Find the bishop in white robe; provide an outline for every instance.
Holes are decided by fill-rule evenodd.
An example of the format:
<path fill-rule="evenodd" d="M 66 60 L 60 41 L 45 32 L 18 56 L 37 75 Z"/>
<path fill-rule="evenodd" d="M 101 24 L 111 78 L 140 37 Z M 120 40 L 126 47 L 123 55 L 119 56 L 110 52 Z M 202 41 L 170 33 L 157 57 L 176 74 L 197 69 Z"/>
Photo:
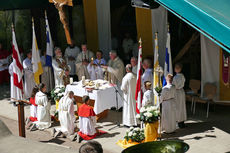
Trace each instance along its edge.
<path fill-rule="evenodd" d="M 93 52 L 92 52 L 88 50 L 87 51 L 87 47 L 84 43 L 82 46 L 82 52 L 80 53 L 79 54 L 76 61 L 76 72 L 78 76 L 78 79 L 81 80 L 83 75 L 84 76 L 85 76 L 86 79 L 90 79 L 90 76 L 88 72 L 87 67 L 89 63 L 94 56 Z"/>
<path fill-rule="evenodd" d="M 185 79 L 184 75 L 182 73 L 178 73 L 174 76 L 173 81 L 174 86 L 175 84 L 176 92 L 175 98 L 176 106 L 176 119 L 178 123 L 181 122 L 186 121 L 187 119 L 186 106 L 186 102 L 185 93 L 183 87 L 184 87 Z"/>
<path fill-rule="evenodd" d="M 132 73 L 132 69 L 130 64 L 129 63 L 126 67 L 127 74 L 126 74 L 122 80 L 121 90 L 123 91 L 124 98 L 123 103 L 124 101 L 123 110 L 123 124 L 126 126 L 135 126 L 137 125 L 136 114 L 136 103 L 135 98 L 136 80 L 136 75 Z"/>
<path fill-rule="evenodd" d="M 31 60 L 32 54 L 30 51 L 27 55 L 27 57 L 23 62 L 24 75 L 25 87 L 25 98 L 29 98 L 31 96 L 32 90 L 35 85 L 34 74 L 33 72 Z"/>
<path fill-rule="evenodd" d="M 38 104 L 37 111 L 37 120 L 39 120 L 33 123 L 35 123 L 37 128 L 40 130 L 46 129 L 50 127 L 51 125 L 51 119 L 50 112 L 51 104 L 48 100 L 47 95 L 41 91 L 40 91 L 36 94 L 35 98 L 35 102 L 37 106 Z"/>
<path fill-rule="evenodd" d="M 171 133 L 175 131 L 176 129 L 176 110 L 175 106 L 176 106 L 175 98 L 175 94 L 176 90 L 174 85 L 171 84 L 172 80 L 172 76 L 170 76 L 170 81 L 168 77 L 166 78 L 167 82 L 167 85 L 163 87 L 160 99 L 160 101 L 162 104 L 162 129 L 167 133 Z"/>
<path fill-rule="evenodd" d="M 71 135 L 74 134 L 74 127 L 75 129 L 74 123 L 76 119 L 75 116 L 74 108 L 73 97 L 73 92 L 67 92 L 67 94 L 63 97 L 60 99 L 59 104 L 59 118 L 61 127 L 60 130 L 63 134 L 67 135 Z"/>

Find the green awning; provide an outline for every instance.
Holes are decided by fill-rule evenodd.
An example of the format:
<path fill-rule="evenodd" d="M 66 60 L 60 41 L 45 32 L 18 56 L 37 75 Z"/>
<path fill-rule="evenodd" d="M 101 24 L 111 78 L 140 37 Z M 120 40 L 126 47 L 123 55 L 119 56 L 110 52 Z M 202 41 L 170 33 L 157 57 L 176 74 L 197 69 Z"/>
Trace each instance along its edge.
<path fill-rule="evenodd" d="M 229 52 L 230 52 L 230 0 L 154 0 L 163 6 L 171 12 L 186 22 L 206 36 L 208 37 L 220 46 Z"/>
<path fill-rule="evenodd" d="M 0 0 L 0 10 L 7 10 L 22 9 L 40 8 L 46 7 L 49 3 L 48 0 Z"/>

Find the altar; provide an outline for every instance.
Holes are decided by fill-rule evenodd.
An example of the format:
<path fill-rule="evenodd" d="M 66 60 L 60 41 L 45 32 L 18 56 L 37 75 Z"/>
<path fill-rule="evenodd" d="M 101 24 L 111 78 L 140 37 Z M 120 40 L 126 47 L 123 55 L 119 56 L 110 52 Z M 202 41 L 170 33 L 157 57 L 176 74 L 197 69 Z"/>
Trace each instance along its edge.
<path fill-rule="evenodd" d="M 108 109 L 109 109 L 112 107 L 117 107 L 116 98 L 117 95 L 118 105 L 118 109 L 122 107 L 123 106 L 122 95 L 121 91 L 120 90 L 116 85 L 112 85 L 107 82 L 108 81 L 100 80 L 95 80 L 94 83 L 96 83 L 92 86 L 83 86 L 81 81 L 79 82 L 75 82 L 66 86 L 66 91 L 64 92 L 73 91 L 74 93 L 76 102 L 78 107 L 84 102 L 82 102 L 82 98 L 84 95 L 88 95 L 90 98 L 90 104 L 94 109 L 94 111 L 97 115 L 97 120 L 107 116 Z M 101 84 L 100 85 L 97 90 L 96 88 L 95 90 L 95 85 L 97 84 Z M 118 90 L 118 93 L 115 91 Z"/>

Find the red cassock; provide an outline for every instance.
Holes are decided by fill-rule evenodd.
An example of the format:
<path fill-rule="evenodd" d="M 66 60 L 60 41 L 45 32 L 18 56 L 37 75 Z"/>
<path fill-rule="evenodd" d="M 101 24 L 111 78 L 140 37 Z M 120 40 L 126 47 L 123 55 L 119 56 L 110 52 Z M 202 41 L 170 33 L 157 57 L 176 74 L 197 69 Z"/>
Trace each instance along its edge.
<path fill-rule="evenodd" d="M 79 107 L 78 112 L 78 116 L 85 117 L 96 116 L 96 115 L 92 107 L 86 104 L 83 104 Z"/>
<path fill-rule="evenodd" d="M 34 110 L 31 110 L 32 113 L 30 117 L 30 121 L 35 122 L 33 121 L 37 121 L 37 116 L 36 118 L 37 112 L 37 107 L 36 109 L 37 105 L 35 103 L 35 97 L 31 97 L 30 100 L 30 102 L 34 107 L 29 108 Z M 33 117 L 32 115 L 33 113 Z M 35 113 L 35 111 L 36 111 L 36 112 Z"/>

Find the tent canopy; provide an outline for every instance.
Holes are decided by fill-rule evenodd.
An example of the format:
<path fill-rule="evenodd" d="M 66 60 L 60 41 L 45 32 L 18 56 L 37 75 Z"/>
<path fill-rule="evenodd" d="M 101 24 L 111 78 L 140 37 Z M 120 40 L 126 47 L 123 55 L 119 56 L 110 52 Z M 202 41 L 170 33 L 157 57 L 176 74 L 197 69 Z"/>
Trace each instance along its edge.
<path fill-rule="evenodd" d="M 230 52 L 230 5 L 229 0 L 154 0 L 163 6 L 171 12 L 186 22 L 209 38 L 223 48 L 229 52 Z"/>
<path fill-rule="evenodd" d="M 36 8 L 40 8 L 45 7 L 49 4 L 48 0 L 0 0 L 0 10 L 7 10 L 22 9 Z"/>

